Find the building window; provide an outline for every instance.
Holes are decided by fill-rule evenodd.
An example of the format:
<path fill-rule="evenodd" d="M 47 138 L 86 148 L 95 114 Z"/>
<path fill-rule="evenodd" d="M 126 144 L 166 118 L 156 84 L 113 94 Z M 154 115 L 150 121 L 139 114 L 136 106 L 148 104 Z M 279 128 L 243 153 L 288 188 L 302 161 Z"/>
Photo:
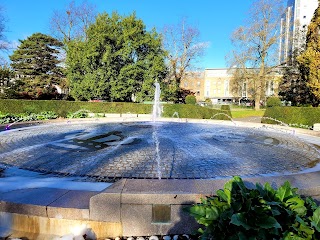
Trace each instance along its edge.
<path fill-rule="evenodd" d="M 210 81 L 206 81 L 206 85 L 205 83 L 206 87 L 205 90 L 206 88 L 205 94 L 206 92 L 206 97 L 209 97 L 210 95 Z"/>
<path fill-rule="evenodd" d="M 229 80 L 225 80 L 224 85 L 225 90 L 224 88 L 224 94 L 225 96 L 229 96 Z"/>
<path fill-rule="evenodd" d="M 247 97 L 247 84 L 245 83 L 243 83 L 241 94 L 242 97 Z"/>
<path fill-rule="evenodd" d="M 200 96 L 200 92 L 199 89 L 196 93 L 197 96 Z"/>
<path fill-rule="evenodd" d="M 272 96 L 274 93 L 274 82 L 272 81 L 268 81 L 267 83 L 267 87 L 266 91 L 267 89 L 266 94 L 268 96 Z"/>
<path fill-rule="evenodd" d="M 197 83 L 198 88 L 199 87 L 200 87 L 201 84 L 199 80 Z"/>

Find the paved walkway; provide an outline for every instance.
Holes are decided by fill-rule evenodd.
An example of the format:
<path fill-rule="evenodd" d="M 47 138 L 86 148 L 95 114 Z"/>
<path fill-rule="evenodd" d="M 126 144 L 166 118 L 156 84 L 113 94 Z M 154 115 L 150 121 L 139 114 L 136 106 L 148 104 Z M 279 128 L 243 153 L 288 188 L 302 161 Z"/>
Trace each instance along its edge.
<path fill-rule="evenodd" d="M 255 116 L 257 117 L 252 117 L 238 118 L 232 119 L 235 121 L 245 122 L 250 123 L 261 123 L 261 121 L 262 117 Z"/>

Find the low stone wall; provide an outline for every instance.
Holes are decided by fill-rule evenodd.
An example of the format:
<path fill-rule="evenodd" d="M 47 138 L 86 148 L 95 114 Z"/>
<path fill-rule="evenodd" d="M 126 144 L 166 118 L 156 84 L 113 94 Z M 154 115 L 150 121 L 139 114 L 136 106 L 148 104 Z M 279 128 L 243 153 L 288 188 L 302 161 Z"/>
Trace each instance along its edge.
<path fill-rule="evenodd" d="M 20 239 L 55 239 L 55 238 L 72 234 L 75 236 L 82 235 L 81 232 L 85 232 L 93 237 L 92 239 L 96 239 L 107 236 L 113 238 L 122 235 L 122 228 L 120 223 L 103 222 L 88 220 L 80 220 L 56 218 L 41 216 L 37 216 L 22 214 L 4 212 L 0 212 L 0 239 L 7 239 L 8 236 Z"/>
<path fill-rule="evenodd" d="M 144 236 L 174 234 L 189 234 L 194 232 L 199 226 L 192 216 L 184 211 L 185 207 L 200 202 L 201 198 L 210 195 L 215 194 L 217 190 L 222 188 L 228 179 L 209 180 L 155 179 L 123 179 L 100 192 L 69 191 L 46 188 L 14 191 L 0 195 L 0 237 L 10 236 L 15 237 L 29 237 L 29 239 L 37 239 L 33 236 L 43 235 L 50 236 L 61 236 L 72 233 L 76 229 L 83 226 L 90 230 L 97 239 L 112 238 L 119 236 Z M 268 182 L 276 189 L 286 181 L 290 182 L 292 186 L 297 187 L 299 194 L 312 197 L 320 201 L 320 176 L 319 172 L 308 173 L 284 176 L 276 176 L 249 178 L 243 178 L 244 183 L 249 187 L 254 187 L 256 182 L 264 183 Z"/>
<path fill-rule="evenodd" d="M 143 236 L 173 234 L 193 234 L 199 227 L 194 218 L 184 211 L 184 208 L 193 204 L 198 203 L 205 197 L 209 195 L 214 195 L 218 189 L 222 189 L 225 183 L 230 179 L 210 180 L 183 180 L 179 179 L 173 180 L 157 180 L 130 179 L 119 181 L 90 199 L 90 219 L 97 221 L 120 222 L 122 227 L 122 236 Z M 285 176 L 258 178 L 248 178 L 243 180 L 248 187 L 254 187 L 256 182 L 264 183 L 269 182 L 272 186 L 277 188 L 287 180 L 291 182 L 293 186 L 298 186 L 300 194 L 313 197 L 320 201 L 320 186 L 318 186 L 318 180 L 320 183 L 320 177 L 318 172 L 306 174 Z"/>

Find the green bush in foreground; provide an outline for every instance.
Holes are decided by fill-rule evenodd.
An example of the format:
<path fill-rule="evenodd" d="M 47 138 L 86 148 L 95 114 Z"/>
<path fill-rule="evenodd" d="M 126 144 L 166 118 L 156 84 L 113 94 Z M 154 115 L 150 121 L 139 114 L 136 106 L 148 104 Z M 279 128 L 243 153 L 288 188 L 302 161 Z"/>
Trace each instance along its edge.
<path fill-rule="evenodd" d="M 273 189 L 268 182 L 263 186 L 257 183 L 255 189 L 248 189 L 244 184 L 240 177 L 235 177 L 226 183 L 223 190 L 217 190 L 217 196 L 212 196 L 202 199 L 202 203 L 191 206 L 187 210 L 204 228 L 199 229 L 202 239 L 266 239 L 302 240 L 303 239 L 320 239 L 320 209 L 312 198 L 303 198 L 296 193 L 296 189 L 291 187 L 289 182 L 285 182 L 279 189 Z"/>

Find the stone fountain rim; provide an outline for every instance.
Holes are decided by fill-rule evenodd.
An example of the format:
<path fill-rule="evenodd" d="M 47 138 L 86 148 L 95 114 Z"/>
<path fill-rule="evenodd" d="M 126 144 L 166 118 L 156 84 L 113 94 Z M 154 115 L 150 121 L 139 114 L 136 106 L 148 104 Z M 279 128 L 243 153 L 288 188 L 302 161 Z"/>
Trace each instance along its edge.
<path fill-rule="evenodd" d="M 224 183 L 231 178 L 225 179 L 124 179 L 111 185 L 100 192 L 80 191 L 73 190 L 66 192 L 56 189 L 45 188 L 39 189 L 24 189 L 0 194 L 0 212 L 9 212 L 13 217 L 21 216 L 26 216 L 35 215 L 43 219 L 55 219 L 57 215 L 62 216 L 66 219 L 93 221 L 107 223 L 104 217 L 112 215 L 113 218 L 111 222 L 116 222 L 120 221 L 122 228 L 122 236 L 131 235 L 127 230 L 125 219 L 117 218 L 117 216 L 121 216 L 123 210 L 122 206 L 137 205 L 143 204 L 147 205 L 158 204 L 172 204 L 173 207 L 178 204 L 182 204 L 187 200 L 194 200 L 198 201 L 200 197 L 215 193 L 215 191 L 223 187 Z M 244 182 L 250 184 L 270 182 L 273 187 L 279 187 L 284 181 L 289 180 L 293 186 L 298 188 L 298 193 L 302 195 L 311 196 L 320 196 L 320 171 L 317 172 L 278 176 L 243 177 Z M 122 117 L 105 119 L 101 118 L 58 120 L 41 121 L 42 124 L 76 123 L 93 122 L 99 123 L 126 122 L 142 122 L 151 121 L 148 117 L 126 118 Z M 212 123 L 228 126 L 235 126 L 231 121 L 192 119 L 184 119 L 162 118 L 158 122 Z M 320 147 L 320 133 L 305 129 L 289 128 L 295 130 L 295 133 L 305 137 L 310 140 L 317 141 Z M 269 126 L 268 124 L 235 121 L 239 127 L 256 127 Z M 53 204 L 36 204 L 37 200 L 52 195 L 56 197 L 55 201 L 50 200 Z M 37 199 L 21 199 L 20 194 L 26 197 L 26 194 L 35 195 Z M 106 211 L 104 202 L 106 198 L 113 201 Z M 102 201 L 103 211 L 98 203 Z M 272 127 L 282 128 L 284 127 L 272 125 Z"/>

